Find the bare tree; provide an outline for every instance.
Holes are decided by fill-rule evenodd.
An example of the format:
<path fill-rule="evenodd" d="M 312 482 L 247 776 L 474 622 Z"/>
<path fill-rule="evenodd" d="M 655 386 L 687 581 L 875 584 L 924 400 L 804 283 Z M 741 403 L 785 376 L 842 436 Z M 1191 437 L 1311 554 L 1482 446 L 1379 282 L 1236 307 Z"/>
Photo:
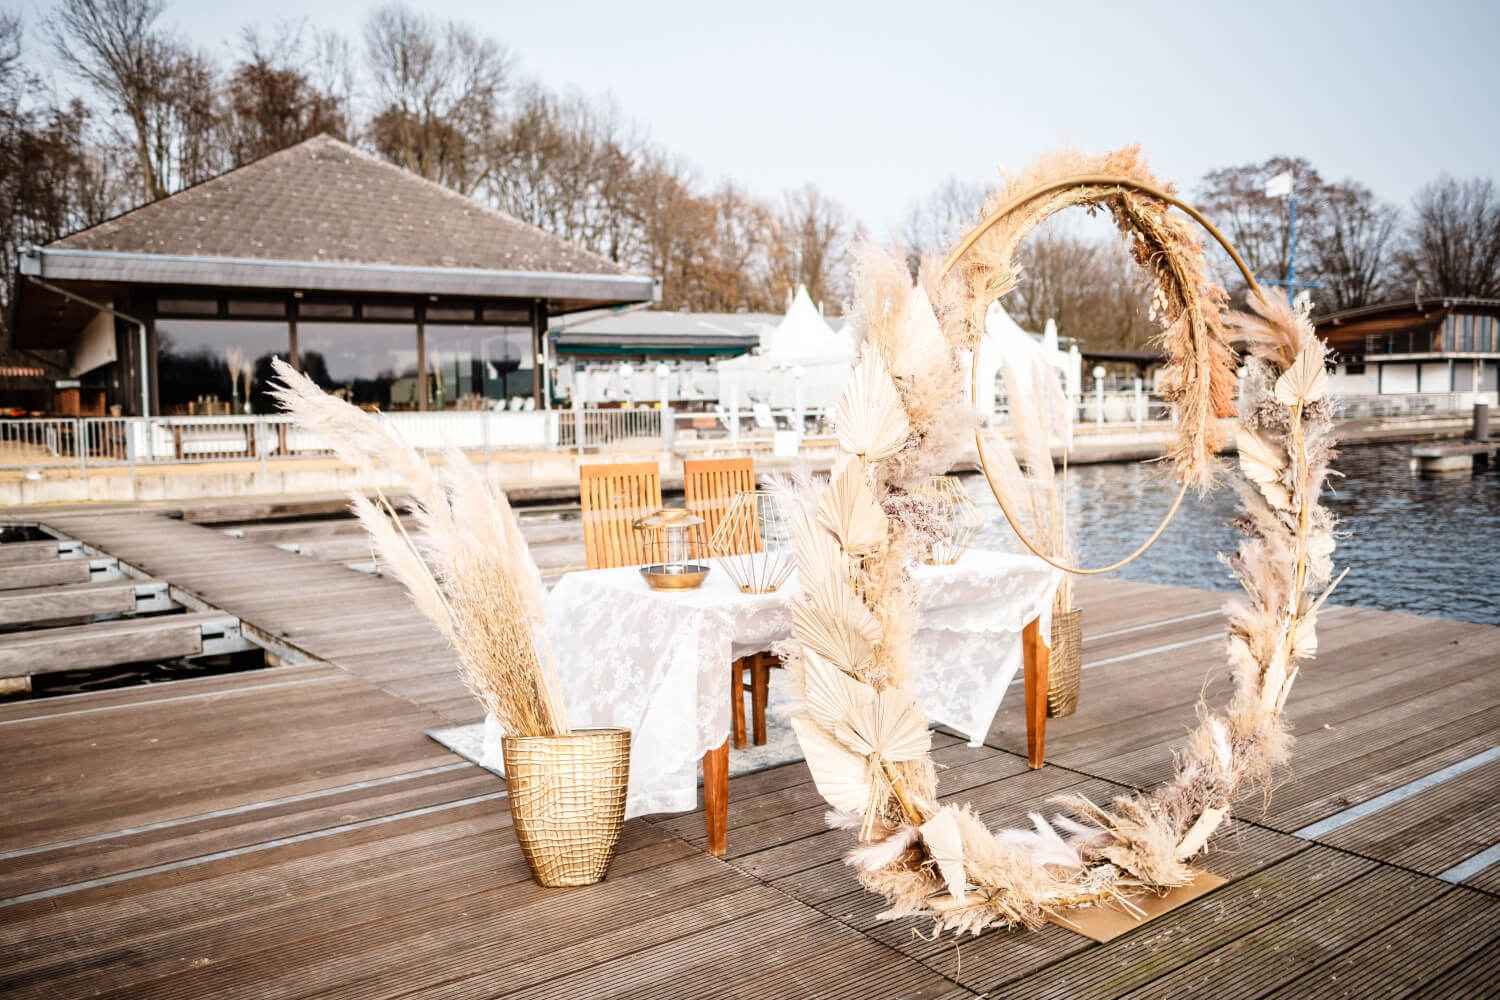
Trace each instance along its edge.
<path fill-rule="evenodd" d="M 223 130 L 233 166 L 249 162 L 318 134 L 326 132 L 342 138 L 349 134 L 348 99 L 321 90 L 311 79 L 312 74 L 329 68 L 323 57 L 330 52 L 337 53 L 337 36 L 314 36 L 310 45 L 304 38 L 304 22 L 282 22 L 270 34 L 251 26 L 242 31 L 243 57 L 228 78 L 226 89 L 227 106 Z"/>
<path fill-rule="evenodd" d="M 849 266 L 848 249 L 856 233 L 852 218 L 845 208 L 810 184 L 784 194 L 780 207 L 774 214 L 768 251 L 767 290 L 772 301 L 780 301 L 802 284 L 813 300 L 830 308 L 840 307 L 848 293 Z"/>
<path fill-rule="evenodd" d="M 1324 286 L 1315 293 L 1321 310 L 1334 311 L 1355 308 L 1377 302 L 1388 292 L 1393 264 L 1393 237 L 1399 217 L 1397 209 L 1381 202 L 1366 188 L 1351 180 L 1324 188 L 1322 215 L 1310 230 L 1307 243 L 1313 263 L 1311 272 Z"/>
<path fill-rule="evenodd" d="M 23 27 L 19 15 L 0 12 L 0 325 L 8 323 L 19 254 L 26 246 L 51 242 L 67 233 L 102 220 L 120 207 L 118 178 L 89 138 L 90 114 L 80 100 L 61 106 L 51 104 L 41 83 L 21 62 Z"/>
<path fill-rule="evenodd" d="M 1044 224 L 1020 245 L 1021 277 L 1014 292 L 1002 303 L 1019 325 L 1031 331 L 1041 331 L 1049 318 L 1056 321 L 1061 334 L 1079 339 L 1096 348 L 1142 349 L 1158 331 L 1148 318 L 1148 295 L 1140 270 L 1130 258 L 1124 244 L 1117 239 L 1097 240 L 1072 232 L 1060 220 Z"/>
<path fill-rule="evenodd" d="M 1415 294 L 1493 298 L 1500 297 L 1500 204 L 1492 180 L 1479 178 L 1461 181 L 1445 175 L 1424 187 L 1413 201 L 1413 216 L 1407 231 L 1401 259 L 1403 275 Z"/>
<path fill-rule="evenodd" d="M 985 185 L 953 176 L 946 180 L 926 196 L 910 205 L 900 230 L 901 243 L 906 248 L 913 271 L 924 254 L 946 255 L 968 227 L 979 220 L 986 195 Z"/>
<path fill-rule="evenodd" d="M 213 68 L 157 25 L 164 8 L 162 0 L 61 0 L 46 23 L 50 44 L 61 66 L 89 86 L 126 120 L 123 135 L 133 149 L 142 193 L 146 201 L 161 197 L 175 184 L 198 180 L 215 166 L 215 151 L 204 133 L 213 124 Z"/>
<path fill-rule="evenodd" d="M 1326 187 L 1317 171 L 1304 159 L 1281 156 L 1255 163 L 1208 172 L 1200 185 L 1197 207 L 1223 231 L 1259 280 L 1286 278 L 1291 254 L 1291 219 L 1287 199 L 1265 195 L 1266 184 L 1280 173 L 1292 171 L 1296 188 L 1296 222 L 1300 246 L 1306 246 L 1301 239 L 1318 227 L 1323 213 Z M 1244 292 L 1243 282 L 1225 257 L 1218 257 L 1221 273 L 1231 291 Z M 1308 261 L 1302 261 L 1302 274 L 1309 274 Z"/>
<path fill-rule="evenodd" d="M 471 195 L 486 179 L 485 155 L 500 122 L 500 100 L 510 80 L 510 55 L 500 43 L 460 21 L 441 22 L 400 2 L 374 9 L 365 24 L 366 60 L 376 88 L 379 107 L 369 126 L 369 138 L 383 156 L 415 173 Z"/>

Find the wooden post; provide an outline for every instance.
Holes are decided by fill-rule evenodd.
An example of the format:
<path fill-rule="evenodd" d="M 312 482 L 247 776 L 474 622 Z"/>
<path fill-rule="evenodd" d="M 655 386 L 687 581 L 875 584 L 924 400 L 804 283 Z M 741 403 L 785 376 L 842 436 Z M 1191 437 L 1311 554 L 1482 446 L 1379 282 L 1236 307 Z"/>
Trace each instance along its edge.
<path fill-rule="evenodd" d="M 1040 636 L 1039 619 L 1033 619 L 1023 629 L 1025 714 L 1026 718 L 1028 763 L 1032 769 L 1043 767 L 1046 721 L 1046 702 L 1049 679 L 1050 651 Z"/>
<path fill-rule="evenodd" d="M 722 856 L 727 852 L 727 827 L 729 750 L 730 742 L 727 738 L 721 746 L 705 753 L 702 759 L 704 787 L 705 817 L 708 850 L 711 855 Z"/>

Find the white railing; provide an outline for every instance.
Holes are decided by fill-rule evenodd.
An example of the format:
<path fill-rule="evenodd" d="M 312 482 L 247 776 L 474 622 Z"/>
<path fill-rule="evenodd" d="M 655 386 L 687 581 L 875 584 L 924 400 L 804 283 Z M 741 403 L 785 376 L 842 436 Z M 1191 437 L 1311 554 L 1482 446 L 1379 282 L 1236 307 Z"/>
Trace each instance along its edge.
<path fill-rule="evenodd" d="M 1476 403 L 1487 402 L 1494 407 L 1498 401 L 1494 390 L 1485 392 L 1344 395 L 1334 399 L 1334 416 L 1339 419 L 1354 419 L 1375 417 L 1444 415 L 1453 416 L 1468 416 Z"/>
<path fill-rule="evenodd" d="M 531 411 L 454 411 L 381 414 L 377 417 L 419 450 L 433 451 L 452 446 L 468 451 L 539 451 L 622 448 L 672 448 L 675 441 L 717 439 L 732 444 L 794 432 L 797 437 L 829 431 L 828 413 L 819 410 L 773 409 L 762 403 L 731 414 L 726 408 L 699 412 L 673 411 L 665 429 L 657 407 Z M 327 457 L 333 454 L 323 441 L 279 415 L 227 416 L 60 418 L 0 420 L 0 470 L 75 466 L 86 474 L 90 467 L 282 460 Z M 1336 397 L 1335 416 L 1339 419 L 1433 415 L 1467 416 L 1475 402 L 1497 403 L 1495 392 Z M 1171 420 L 1168 405 L 1155 394 L 1125 390 L 1081 395 L 1073 400 L 1076 427 L 1083 431 L 1167 423 Z M 1002 399 L 992 421 L 1007 426 L 1009 417 Z"/>
<path fill-rule="evenodd" d="M 23 468 L 79 464 L 78 442 L 79 422 L 73 418 L 47 419 L 0 420 L 0 468 Z"/>

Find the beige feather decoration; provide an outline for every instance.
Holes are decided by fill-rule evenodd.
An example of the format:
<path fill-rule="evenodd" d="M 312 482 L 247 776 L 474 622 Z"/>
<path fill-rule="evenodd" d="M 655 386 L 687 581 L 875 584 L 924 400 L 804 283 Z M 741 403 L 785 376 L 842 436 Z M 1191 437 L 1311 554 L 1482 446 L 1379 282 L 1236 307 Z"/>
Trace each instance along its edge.
<path fill-rule="evenodd" d="M 966 880 L 963 861 L 964 857 L 962 838 L 957 819 L 956 806 L 948 805 L 941 809 L 919 828 L 922 840 L 947 885 L 949 893 L 958 904 L 962 905 L 965 900 Z"/>
<path fill-rule="evenodd" d="M 817 510 L 818 522 L 832 532 L 845 552 L 852 556 L 862 556 L 871 553 L 886 541 L 888 528 L 886 516 L 865 481 L 859 463 L 848 463 L 819 499 Z"/>
<path fill-rule="evenodd" d="M 1238 430 L 1237 439 L 1239 464 L 1246 477 L 1254 483 L 1272 506 L 1284 510 L 1291 508 L 1292 496 L 1281 479 L 1288 464 L 1285 457 L 1273 446 L 1265 441 L 1260 435 L 1242 425 Z"/>
<path fill-rule="evenodd" d="M 843 747 L 834 738 L 808 719 L 794 717 L 790 720 L 797 736 L 818 791 L 834 808 L 863 816 L 867 812 L 871 795 L 871 783 L 866 759 Z"/>
<path fill-rule="evenodd" d="M 846 452 L 863 457 L 866 462 L 881 461 L 894 455 L 903 448 L 910 435 L 910 424 L 899 393 L 884 363 L 876 350 L 867 348 L 842 395 L 835 411 L 835 423 L 841 448 Z"/>
<path fill-rule="evenodd" d="M 1324 363 L 1324 358 L 1320 343 L 1314 339 L 1302 348 L 1296 360 L 1276 381 L 1274 389 L 1275 400 L 1285 406 L 1305 405 L 1324 398 L 1327 393 L 1329 379 Z"/>

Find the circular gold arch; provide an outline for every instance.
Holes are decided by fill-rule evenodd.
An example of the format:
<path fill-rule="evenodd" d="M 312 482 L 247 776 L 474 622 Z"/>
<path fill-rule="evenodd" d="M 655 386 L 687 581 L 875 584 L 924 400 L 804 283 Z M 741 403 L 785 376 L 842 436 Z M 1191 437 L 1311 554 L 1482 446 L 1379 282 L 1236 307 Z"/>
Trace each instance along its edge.
<path fill-rule="evenodd" d="M 1101 189 L 1087 200 L 1056 206 L 1036 219 L 1033 227 L 1064 208 L 1077 204 L 1094 203 L 1109 197 L 1109 189 L 1125 189 L 1157 200 L 1181 211 L 1201 226 L 1228 253 L 1253 294 L 1260 295 L 1260 288 L 1252 273 L 1228 239 L 1199 211 L 1162 188 L 1126 176 L 1110 174 L 1081 174 L 1062 178 L 1037 186 L 1018 195 L 987 216 L 962 239 L 939 268 L 936 281 L 942 282 L 960 261 L 989 230 L 1024 207 L 1059 191 L 1074 189 Z M 1174 501 L 1151 535 L 1132 553 L 1105 567 L 1085 568 L 1067 565 L 1048 555 L 1029 538 L 1002 490 L 998 488 L 991 469 L 982 431 L 975 431 L 975 439 L 983 473 L 1005 517 L 1024 545 L 1034 554 L 1055 568 L 1077 575 L 1098 575 L 1112 572 L 1139 557 L 1157 541 L 1180 507 L 1191 483 L 1185 478 Z M 1202 361 L 1206 347 L 1202 340 L 1206 326 L 1201 320 L 1190 325 L 1195 353 Z M 970 400 L 977 406 L 979 397 L 977 351 L 971 369 Z M 1133 231 L 1139 232 L 1139 227 L 1128 219 Z M 1201 300 L 1192 307 L 1201 312 Z"/>

